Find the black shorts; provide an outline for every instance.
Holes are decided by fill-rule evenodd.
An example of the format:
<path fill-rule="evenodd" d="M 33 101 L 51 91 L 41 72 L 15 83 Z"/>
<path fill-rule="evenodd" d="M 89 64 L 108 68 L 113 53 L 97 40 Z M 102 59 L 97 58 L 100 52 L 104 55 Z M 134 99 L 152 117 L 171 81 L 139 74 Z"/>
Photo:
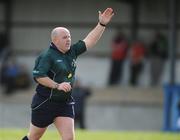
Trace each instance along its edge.
<path fill-rule="evenodd" d="M 42 128 L 46 127 L 51 124 L 52 124 L 55 118 L 60 116 L 65 117 L 69 117 L 74 119 L 75 116 L 74 111 L 74 102 L 62 103 L 60 103 L 54 102 L 48 99 L 38 95 L 39 94 L 35 94 L 33 97 L 31 107 L 32 112 L 31 113 L 31 123 L 36 126 Z"/>

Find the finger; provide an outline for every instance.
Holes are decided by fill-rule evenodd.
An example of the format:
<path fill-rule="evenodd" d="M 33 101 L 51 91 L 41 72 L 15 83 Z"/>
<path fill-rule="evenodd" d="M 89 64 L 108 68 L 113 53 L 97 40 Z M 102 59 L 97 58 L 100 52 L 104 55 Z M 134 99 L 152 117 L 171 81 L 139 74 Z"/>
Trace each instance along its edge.
<path fill-rule="evenodd" d="M 71 87 L 69 83 L 66 83 L 64 86 L 66 90 L 66 91 L 70 91 L 71 89 Z"/>
<path fill-rule="evenodd" d="M 70 82 L 66 83 L 65 84 L 65 85 L 71 88 Z"/>
<path fill-rule="evenodd" d="M 114 14 L 113 12 L 110 16 L 111 19 L 114 15 Z"/>
<path fill-rule="evenodd" d="M 63 87 L 63 91 L 68 92 L 68 88 L 64 85 Z"/>
<path fill-rule="evenodd" d="M 103 13 L 103 14 L 108 15 L 112 15 L 114 13 L 112 8 L 107 8 Z"/>
<path fill-rule="evenodd" d="M 112 8 L 108 8 L 108 9 L 111 14 L 115 12 L 114 11 Z"/>

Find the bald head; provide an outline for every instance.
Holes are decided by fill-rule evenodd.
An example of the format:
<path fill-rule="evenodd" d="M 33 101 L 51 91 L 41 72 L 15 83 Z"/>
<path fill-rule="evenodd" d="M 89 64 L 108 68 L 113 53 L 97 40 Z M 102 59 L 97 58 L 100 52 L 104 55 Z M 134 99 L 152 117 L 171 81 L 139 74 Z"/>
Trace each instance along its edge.
<path fill-rule="evenodd" d="M 51 39 L 53 43 L 53 39 L 54 40 L 61 34 L 65 32 L 69 32 L 69 30 L 67 28 L 63 27 L 57 27 L 53 29 L 51 33 Z"/>
<path fill-rule="evenodd" d="M 67 52 L 65 51 L 69 50 L 71 43 L 71 37 L 70 33 L 68 29 L 64 27 L 57 27 L 53 29 L 51 33 L 51 40 L 56 46 L 57 48 L 58 46 L 58 49 L 64 52 Z"/>

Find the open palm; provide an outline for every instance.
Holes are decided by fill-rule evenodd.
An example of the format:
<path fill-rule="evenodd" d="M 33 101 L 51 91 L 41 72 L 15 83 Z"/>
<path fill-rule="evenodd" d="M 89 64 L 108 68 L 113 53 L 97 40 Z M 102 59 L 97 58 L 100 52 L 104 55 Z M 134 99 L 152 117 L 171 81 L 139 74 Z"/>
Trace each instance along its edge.
<path fill-rule="evenodd" d="M 106 25 L 107 24 L 108 24 L 112 17 L 113 17 L 114 13 L 112 8 L 107 8 L 102 14 L 100 10 L 99 13 L 99 22 Z"/>

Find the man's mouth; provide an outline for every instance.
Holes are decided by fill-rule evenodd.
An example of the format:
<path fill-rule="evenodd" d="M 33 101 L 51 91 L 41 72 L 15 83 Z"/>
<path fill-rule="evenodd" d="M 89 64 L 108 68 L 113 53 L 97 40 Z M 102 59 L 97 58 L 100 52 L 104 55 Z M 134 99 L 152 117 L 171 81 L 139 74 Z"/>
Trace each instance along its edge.
<path fill-rule="evenodd" d="M 70 43 L 66 43 L 66 46 L 69 47 L 70 47 Z"/>

